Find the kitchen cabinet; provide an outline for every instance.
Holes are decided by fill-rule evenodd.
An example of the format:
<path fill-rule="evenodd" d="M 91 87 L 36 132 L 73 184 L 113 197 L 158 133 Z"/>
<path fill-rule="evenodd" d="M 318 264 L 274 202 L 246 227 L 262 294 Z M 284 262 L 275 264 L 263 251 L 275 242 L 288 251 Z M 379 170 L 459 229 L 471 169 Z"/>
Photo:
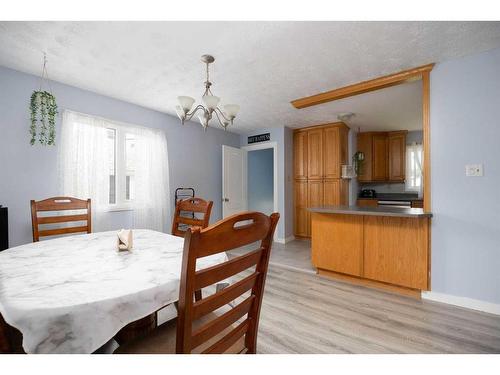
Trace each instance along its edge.
<path fill-rule="evenodd" d="M 406 132 L 390 132 L 388 135 L 388 150 L 389 174 L 388 179 L 392 182 L 404 182 L 405 178 L 406 156 Z"/>
<path fill-rule="evenodd" d="M 323 129 L 315 129 L 307 132 L 307 179 L 323 179 Z"/>
<path fill-rule="evenodd" d="M 317 269 L 319 274 L 364 285 L 370 285 L 403 293 L 409 295 L 419 295 L 420 290 L 429 290 L 429 228 L 430 214 L 399 215 L 387 216 L 383 211 L 378 215 L 371 210 L 364 213 L 357 209 L 350 213 L 348 209 L 342 209 L 343 213 L 339 213 L 337 209 L 332 209 L 331 212 L 324 211 L 320 212 L 314 211 L 310 214 L 312 231 L 311 255 L 312 263 Z"/>
<path fill-rule="evenodd" d="M 358 181 L 363 182 L 367 182 L 372 181 L 372 163 L 373 145 L 372 138 L 374 134 L 370 132 L 368 133 L 357 133 L 357 151 L 363 152 L 364 156 L 364 160 L 360 165 L 360 169 L 358 175 Z"/>
<path fill-rule="evenodd" d="M 327 206 L 336 205 L 348 205 L 348 192 L 349 186 L 347 180 L 339 179 L 333 179 L 329 180 L 325 179 L 323 182 L 323 205 Z"/>
<path fill-rule="evenodd" d="M 307 179 L 307 160 L 308 162 L 307 153 L 308 147 L 307 138 L 307 132 L 299 132 L 294 137 L 294 175 L 295 179 Z"/>
<path fill-rule="evenodd" d="M 358 133 L 357 146 L 357 151 L 363 152 L 365 157 L 361 165 L 360 171 L 358 174 L 358 181 L 363 182 L 404 182 L 405 178 L 406 154 L 406 137 L 407 131 L 396 131 L 394 132 L 374 132 Z"/>
<path fill-rule="evenodd" d="M 314 214 L 314 225 L 313 229 L 314 241 L 311 261 L 315 267 L 330 270 L 341 273 L 357 276 L 361 276 L 363 267 L 363 216 L 347 215 L 318 215 Z M 333 219 L 336 225 L 331 225 Z M 319 249 L 330 249 L 327 251 L 323 251 Z"/>
<path fill-rule="evenodd" d="M 299 237 L 310 237 L 310 215 L 307 210 L 308 207 L 327 205 L 348 205 L 348 195 L 349 181 L 341 179 L 341 165 L 348 163 L 348 134 L 349 128 L 341 122 L 306 128 L 299 129 L 294 132 L 294 216 L 294 234 Z"/>
<path fill-rule="evenodd" d="M 387 136 L 384 132 L 380 134 L 374 134 L 372 140 L 373 138 L 372 171 L 372 181 L 383 181 L 387 180 L 388 176 L 388 159 Z"/>
<path fill-rule="evenodd" d="M 294 183 L 294 199 L 295 203 L 294 220 L 295 235 L 303 237 L 309 236 L 308 217 L 309 214 L 307 210 L 308 200 L 307 201 L 308 193 L 308 189 L 307 180 L 296 180 Z"/>
<path fill-rule="evenodd" d="M 363 277 L 411 288 L 425 290 L 428 284 L 428 220 L 407 218 L 370 216 L 365 216 L 363 237 L 364 243 Z"/>

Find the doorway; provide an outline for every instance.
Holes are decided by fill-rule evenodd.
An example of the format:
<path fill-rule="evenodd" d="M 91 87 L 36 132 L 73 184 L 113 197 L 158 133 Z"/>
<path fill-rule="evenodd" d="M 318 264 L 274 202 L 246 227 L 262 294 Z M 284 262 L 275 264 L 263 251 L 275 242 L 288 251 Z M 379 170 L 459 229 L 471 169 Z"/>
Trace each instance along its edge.
<path fill-rule="evenodd" d="M 267 142 L 241 147 L 240 149 L 227 146 L 222 147 L 223 154 L 222 159 L 223 163 L 222 184 L 223 201 L 222 209 L 224 218 L 231 215 L 244 211 L 258 211 L 268 215 L 274 212 L 278 212 L 278 151 L 276 142 Z"/>
<path fill-rule="evenodd" d="M 242 147 L 243 155 L 243 198 L 246 203 L 246 210 L 262 212 L 268 216 L 273 212 L 278 212 L 278 176 L 277 153 L 277 142 L 266 142 L 259 144 L 246 146 Z"/>

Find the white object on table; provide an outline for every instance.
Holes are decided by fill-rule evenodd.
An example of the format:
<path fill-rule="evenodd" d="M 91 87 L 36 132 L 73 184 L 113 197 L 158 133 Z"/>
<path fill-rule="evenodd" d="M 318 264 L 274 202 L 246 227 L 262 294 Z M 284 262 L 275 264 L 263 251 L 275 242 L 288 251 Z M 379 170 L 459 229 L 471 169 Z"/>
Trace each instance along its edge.
<path fill-rule="evenodd" d="M 118 251 L 121 251 L 126 250 L 131 251 L 133 247 L 133 237 L 132 230 L 128 230 L 122 229 L 118 232 L 117 237 L 118 237 L 117 241 L 117 245 Z"/>
<path fill-rule="evenodd" d="M 116 252 L 116 231 L 78 235 L 33 243 L 8 249 L 0 253 L 0 312 L 7 323 L 16 328 L 23 334 L 23 348 L 28 353 L 92 353 L 116 334 L 123 327 L 154 312 L 163 307 L 178 300 L 183 246 L 183 238 L 149 230 L 135 230 L 134 252 Z M 224 252 L 197 260 L 199 270 L 228 260 Z"/>

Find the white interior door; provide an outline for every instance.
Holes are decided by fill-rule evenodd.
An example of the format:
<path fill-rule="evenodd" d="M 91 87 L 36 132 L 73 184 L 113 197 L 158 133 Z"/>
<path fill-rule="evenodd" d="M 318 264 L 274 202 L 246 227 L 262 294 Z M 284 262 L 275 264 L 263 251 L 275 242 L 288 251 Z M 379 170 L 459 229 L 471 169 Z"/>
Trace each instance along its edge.
<path fill-rule="evenodd" d="M 242 172 L 243 160 L 242 150 L 238 148 L 222 145 L 222 207 L 223 218 L 246 210 L 246 202 L 243 198 L 243 176 Z"/>

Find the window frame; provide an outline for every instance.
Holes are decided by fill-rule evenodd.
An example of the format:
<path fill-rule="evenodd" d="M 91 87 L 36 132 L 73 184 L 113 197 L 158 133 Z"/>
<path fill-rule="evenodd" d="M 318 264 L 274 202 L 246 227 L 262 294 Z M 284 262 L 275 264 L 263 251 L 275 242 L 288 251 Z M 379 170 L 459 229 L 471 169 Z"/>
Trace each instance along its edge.
<path fill-rule="evenodd" d="M 108 211 L 126 211 L 133 210 L 133 199 L 127 200 L 126 197 L 126 178 L 127 174 L 126 155 L 126 135 L 129 133 L 126 128 L 108 121 L 106 125 L 106 129 L 111 129 L 115 131 L 115 203 L 108 203 L 106 209 Z"/>

